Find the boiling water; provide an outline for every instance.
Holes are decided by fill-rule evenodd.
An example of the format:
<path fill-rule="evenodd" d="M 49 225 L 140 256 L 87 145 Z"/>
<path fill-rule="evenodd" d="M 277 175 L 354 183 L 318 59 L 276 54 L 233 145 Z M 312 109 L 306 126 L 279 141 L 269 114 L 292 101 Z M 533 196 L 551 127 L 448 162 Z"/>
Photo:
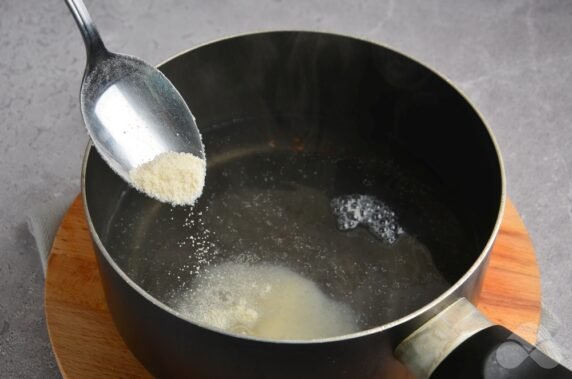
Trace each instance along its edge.
<path fill-rule="evenodd" d="M 170 207 L 126 187 L 106 231 L 101 233 L 102 240 L 115 261 L 139 286 L 161 302 L 192 317 L 202 317 L 199 303 L 206 298 L 222 305 L 208 288 L 229 288 L 242 281 L 227 275 L 228 284 L 223 284 L 217 272 L 229 270 L 228 264 L 246 264 L 260 279 L 256 283 L 269 283 L 271 272 L 284 283 L 292 283 L 281 290 L 279 283 L 271 283 L 280 294 L 304 292 L 303 301 L 316 300 L 323 314 L 339 314 L 340 324 L 351 325 L 349 318 L 360 330 L 378 326 L 406 315 L 431 301 L 462 276 L 479 250 L 462 213 L 453 208 L 449 189 L 428 169 L 391 145 L 381 142 L 369 143 L 370 139 L 351 142 L 348 138 L 357 138 L 358 134 L 341 133 L 355 126 L 329 124 L 318 133 L 308 132 L 305 142 L 287 137 L 299 129 L 308 131 L 313 128 L 298 121 L 286 125 L 282 135 L 263 124 L 250 120 L 243 123 L 214 128 L 203 134 L 208 155 L 207 177 L 203 195 L 193 207 Z M 232 319 L 218 319 L 241 332 L 256 333 L 263 324 L 249 327 L 249 318 L 266 321 L 266 305 L 279 306 L 269 297 L 252 306 L 248 305 L 244 320 L 234 326 Z M 233 267 L 248 277 L 243 265 Z M 312 306 L 308 312 L 291 318 L 310 317 Z M 239 296 L 250 304 L 257 295 L 252 298 Z M 190 303 L 184 307 L 181 298 Z"/>
<path fill-rule="evenodd" d="M 337 219 L 338 228 L 343 231 L 351 230 L 356 228 L 361 225 L 365 227 L 374 235 L 382 241 L 390 243 L 394 243 L 403 232 L 397 221 L 395 212 L 381 201 L 372 196 L 355 194 L 357 195 L 348 195 L 335 198 L 330 202 L 330 204 Z"/>
<path fill-rule="evenodd" d="M 264 264 L 232 263 L 224 263 L 208 269 L 198 280 L 194 281 L 192 288 L 182 294 L 173 307 L 190 320 L 213 327 L 245 335 L 276 339 L 301 340 L 338 336 L 359 330 L 356 316 L 349 307 L 327 297 L 315 283 L 284 267 Z"/>

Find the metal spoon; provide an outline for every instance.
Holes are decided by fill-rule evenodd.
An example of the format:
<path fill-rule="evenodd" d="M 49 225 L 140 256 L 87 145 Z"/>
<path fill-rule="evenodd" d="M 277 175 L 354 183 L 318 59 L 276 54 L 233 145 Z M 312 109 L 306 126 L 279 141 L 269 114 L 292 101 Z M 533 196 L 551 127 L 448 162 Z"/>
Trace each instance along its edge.
<path fill-rule="evenodd" d="M 155 158 L 158 154 L 169 151 L 190 153 L 204 160 L 204 147 L 193 116 L 186 103 L 173 85 L 160 71 L 139 59 L 129 56 L 112 53 L 106 49 L 82 0 L 65 0 L 83 36 L 87 55 L 87 62 L 80 92 L 81 111 L 86 126 L 94 144 L 100 154 L 113 170 L 129 183 L 130 170 Z"/>

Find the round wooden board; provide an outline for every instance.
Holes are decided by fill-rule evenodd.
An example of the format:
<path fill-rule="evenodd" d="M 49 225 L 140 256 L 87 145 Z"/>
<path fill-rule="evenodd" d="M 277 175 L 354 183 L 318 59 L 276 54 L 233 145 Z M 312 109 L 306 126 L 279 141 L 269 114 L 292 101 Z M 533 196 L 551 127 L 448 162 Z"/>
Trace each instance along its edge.
<path fill-rule="evenodd" d="M 79 196 L 70 208 L 63 220 L 54 242 L 49 259 L 45 289 L 45 308 L 48 331 L 57 362 L 64 378 L 147 378 L 152 377 L 131 353 L 118 333 L 108 310 L 104 295 L 87 225 L 85 219 L 81 199 Z M 534 342 L 540 319 L 540 276 L 532 245 L 524 225 L 512 203 L 508 200 L 503 221 L 487 270 L 478 306 L 491 320 L 518 332 L 522 337 Z"/>

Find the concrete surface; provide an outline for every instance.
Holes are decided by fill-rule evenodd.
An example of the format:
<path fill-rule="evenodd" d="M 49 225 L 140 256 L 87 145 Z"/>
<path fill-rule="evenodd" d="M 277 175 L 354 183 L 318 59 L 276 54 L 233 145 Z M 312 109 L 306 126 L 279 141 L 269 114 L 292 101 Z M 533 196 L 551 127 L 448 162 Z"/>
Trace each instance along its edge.
<path fill-rule="evenodd" d="M 554 337 L 567 351 L 572 351 L 572 299 L 570 294 L 572 227 L 572 125 L 572 2 L 568 0 L 508 1 L 441 0 L 391 1 L 369 0 L 296 1 L 232 0 L 195 1 L 173 0 L 101 0 L 86 1 L 106 43 L 112 49 L 136 55 L 156 64 L 179 51 L 230 34 L 269 29 L 312 29 L 337 32 L 385 43 L 419 59 L 447 76 L 462 89 L 480 110 L 496 134 L 504 156 L 508 178 L 508 190 L 525 220 L 536 246 L 542 274 L 544 302 L 563 324 Z M 81 38 L 62 0 L 1 0 L 0 8 L 0 377 L 50 378 L 59 376 L 47 337 L 42 308 L 42 274 L 33 241 L 24 224 L 24 215 L 37 206 L 70 191 L 78 191 L 81 158 L 87 139 L 78 110 L 78 92 L 84 64 L 84 53 Z"/>

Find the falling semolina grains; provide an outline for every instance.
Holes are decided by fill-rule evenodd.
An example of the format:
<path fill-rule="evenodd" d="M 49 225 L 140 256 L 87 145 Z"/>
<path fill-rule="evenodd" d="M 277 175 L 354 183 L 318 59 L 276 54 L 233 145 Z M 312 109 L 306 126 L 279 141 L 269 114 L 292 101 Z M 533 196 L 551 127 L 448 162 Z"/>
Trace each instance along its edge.
<path fill-rule="evenodd" d="M 206 161 L 190 153 L 172 152 L 166 152 L 156 156 L 154 159 L 131 170 L 129 173 L 130 180 L 135 188 L 160 201 L 170 203 L 174 205 L 191 205 L 201 196 L 205 182 L 206 170 Z"/>

